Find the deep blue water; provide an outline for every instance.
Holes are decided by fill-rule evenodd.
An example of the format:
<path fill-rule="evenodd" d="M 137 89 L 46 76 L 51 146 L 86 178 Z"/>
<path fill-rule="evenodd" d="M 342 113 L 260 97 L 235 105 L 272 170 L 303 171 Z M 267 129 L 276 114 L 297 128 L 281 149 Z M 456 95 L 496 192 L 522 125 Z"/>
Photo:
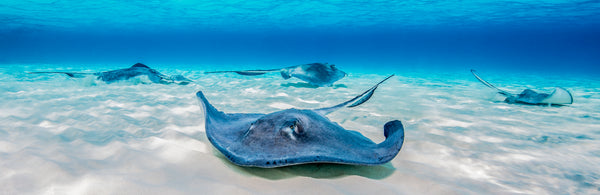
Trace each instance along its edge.
<path fill-rule="evenodd" d="M 325 1 L 292 1 L 284 3 L 273 1 L 241 2 L 237 1 L 201 2 L 171 1 L 134 2 L 101 1 L 96 3 L 72 1 L 4 1 L 0 6 L 0 64 L 100 64 L 105 63 L 129 65 L 139 61 L 148 64 L 162 64 L 261 67 L 277 67 L 314 62 L 327 62 L 360 70 L 391 70 L 397 72 L 413 69 L 457 69 L 484 68 L 514 72 L 523 70 L 562 73 L 599 74 L 600 63 L 600 1 L 496 1 L 492 2 L 480 1 L 391 1 L 361 2 Z"/>

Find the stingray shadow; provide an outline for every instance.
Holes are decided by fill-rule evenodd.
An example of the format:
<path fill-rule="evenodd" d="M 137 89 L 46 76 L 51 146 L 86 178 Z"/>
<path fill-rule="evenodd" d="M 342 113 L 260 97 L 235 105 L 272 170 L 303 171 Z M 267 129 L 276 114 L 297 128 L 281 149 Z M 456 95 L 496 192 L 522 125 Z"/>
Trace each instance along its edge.
<path fill-rule="evenodd" d="M 225 163 L 229 167 L 240 173 L 251 175 L 271 180 L 278 180 L 287 179 L 300 176 L 324 179 L 340 178 L 342 177 L 354 175 L 374 179 L 383 179 L 388 177 L 396 170 L 391 163 L 375 166 L 353 165 L 325 163 L 318 163 L 295 165 L 282 167 L 272 168 L 246 167 L 235 165 L 228 160 L 215 148 L 213 147 L 213 153 Z"/>
<path fill-rule="evenodd" d="M 283 87 L 288 87 L 305 88 L 319 88 L 319 86 L 318 86 L 303 82 L 298 82 L 294 83 L 285 83 L 280 85 Z M 347 86 L 343 84 L 336 84 L 331 87 L 335 89 L 338 88 L 347 88 Z"/>
<path fill-rule="evenodd" d="M 554 107 L 558 108 L 563 107 L 567 107 L 570 105 L 554 104 L 536 104 L 524 103 L 518 102 L 520 103 L 505 101 L 507 100 L 496 100 L 491 102 L 494 102 L 492 103 L 505 104 L 521 106 L 525 106 L 527 107 L 531 106 L 546 107 Z"/>

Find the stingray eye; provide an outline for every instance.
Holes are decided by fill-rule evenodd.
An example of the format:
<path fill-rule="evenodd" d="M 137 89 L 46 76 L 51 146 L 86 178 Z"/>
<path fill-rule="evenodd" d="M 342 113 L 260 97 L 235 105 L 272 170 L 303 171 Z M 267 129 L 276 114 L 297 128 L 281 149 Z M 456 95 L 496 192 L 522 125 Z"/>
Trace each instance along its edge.
<path fill-rule="evenodd" d="M 293 123 L 292 121 L 289 127 L 292 131 L 296 131 L 297 127 L 297 123 L 298 125 L 297 121 L 293 121 Z"/>

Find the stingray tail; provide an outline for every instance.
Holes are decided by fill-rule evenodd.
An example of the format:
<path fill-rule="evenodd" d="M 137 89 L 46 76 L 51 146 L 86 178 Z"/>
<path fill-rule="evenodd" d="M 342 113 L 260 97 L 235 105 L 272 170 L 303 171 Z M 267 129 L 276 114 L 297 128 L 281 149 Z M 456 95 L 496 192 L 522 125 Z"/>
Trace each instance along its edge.
<path fill-rule="evenodd" d="M 514 95 L 510 93 L 500 89 L 496 87 L 490 83 L 484 80 L 475 73 L 477 72 L 473 69 L 471 69 L 471 73 L 482 83 L 488 87 L 494 89 L 496 89 L 500 95 L 501 94 L 507 96 L 512 96 Z"/>
<path fill-rule="evenodd" d="M 67 72 L 28 72 L 28 74 L 65 74 L 70 77 L 77 78 L 81 78 L 85 76 L 86 75 L 92 75 L 95 73 L 85 73 Z"/>
<path fill-rule="evenodd" d="M 355 107 L 364 103 L 370 99 L 379 85 L 384 82 L 390 78 L 394 76 L 394 74 L 392 74 L 381 81 L 366 91 L 359 95 L 345 102 L 332 107 L 318 109 L 316 110 L 315 111 L 323 115 L 325 115 L 335 111 L 347 105 L 347 107 Z M 350 105 L 347 104 L 353 103 Z"/>
<path fill-rule="evenodd" d="M 205 74 L 214 73 L 236 73 L 242 75 L 248 76 L 252 76 L 261 75 L 269 72 L 278 71 L 282 69 L 267 69 L 265 70 L 244 70 L 226 71 L 217 71 L 205 72 Z"/>

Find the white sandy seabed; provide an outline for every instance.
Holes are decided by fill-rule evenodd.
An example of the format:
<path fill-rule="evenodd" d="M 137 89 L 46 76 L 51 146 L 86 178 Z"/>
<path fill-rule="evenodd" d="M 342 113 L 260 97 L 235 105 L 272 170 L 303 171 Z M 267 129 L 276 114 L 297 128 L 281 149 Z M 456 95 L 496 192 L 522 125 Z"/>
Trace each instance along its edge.
<path fill-rule="evenodd" d="M 227 194 L 232 193 L 253 194 L 257 193 L 284 194 L 314 193 L 327 194 L 488 194 L 522 193 L 527 194 L 600 194 L 600 81 L 595 79 L 569 78 L 547 75 L 508 74 L 496 75 L 484 72 L 479 73 L 499 87 L 516 92 L 528 87 L 548 92 L 555 86 L 565 87 L 573 93 L 575 100 L 573 105 L 561 107 L 514 105 L 501 102 L 502 98 L 476 81 L 468 71 L 451 73 L 402 73 L 380 86 L 370 101 L 358 107 L 338 111 L 327 116 L 345 128 L 359 131 L 376 142 L 383 141 L 383 123 L 399 118 L 405 126 L 406 139 L 400 153 L 389 163 L 379 166 L 357 166 L 318 164 L 269 169 L 239 167 L 230 163 L 208 142 L 204 130 L 203 113 L 194 94 L 201 89 L 216 108 L 229 113 L 267 113 L 291 107 L 311 109 L 334 105 L 357 95 L 388 75 L 351 73 L 332 87 L 311 88 L 296 79 L 284 80 L 276 73 L 252 77 L 229 74 L 203 74 L 203 70 L 170 69 L 166 67 L 155 67 L 165 74 L 182 74 L 196 82 L 187 86 L 150 84 L 142 78 L 111 84 L 95 81 L 92 77 L 77 79 L 59 75 L 29 75 L 25 71 L 106 71 L 108 67 L 92 69 L 65 68 L 61 66 L 2 65 L 0 71 L 0 194 Z"/>

